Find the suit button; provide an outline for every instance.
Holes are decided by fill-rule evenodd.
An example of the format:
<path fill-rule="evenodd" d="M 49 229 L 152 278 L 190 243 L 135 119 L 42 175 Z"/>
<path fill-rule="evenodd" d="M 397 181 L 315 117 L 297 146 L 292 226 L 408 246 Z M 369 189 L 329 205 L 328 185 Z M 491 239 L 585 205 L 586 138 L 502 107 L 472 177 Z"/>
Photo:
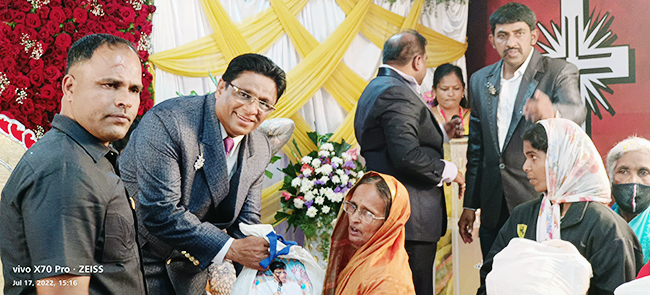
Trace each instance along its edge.
<path fill-rule="evenodd" d="M 194 260 L 193 263 L 196 267 L 197 266 L 200 264 L 198 260 Z"/>
<path fill-rule="evenodd" d="M 171 264 L 171 259 L 170 259 L 169 260 L 168 259 L 166 263 L 168 264 L 166 265 L 169 265 Z"/>
<path fill-rule="evenodd" d="M 501 163 L 500 162 L 499 167 L 501 170 L 505 169 L 505 164 Z"/>

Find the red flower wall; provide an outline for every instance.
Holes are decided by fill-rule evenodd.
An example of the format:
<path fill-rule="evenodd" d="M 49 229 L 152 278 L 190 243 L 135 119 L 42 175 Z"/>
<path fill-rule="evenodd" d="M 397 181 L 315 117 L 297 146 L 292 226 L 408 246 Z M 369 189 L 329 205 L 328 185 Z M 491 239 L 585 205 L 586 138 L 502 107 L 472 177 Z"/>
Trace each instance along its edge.
<path fill-rule="evenodd" d="M 143 80 L 144 90 L 141 94 L 141 101 L 138 115 L 142 115 L 153 106 L 151 82 L 153 78 L 147 69 L 149 38 L 152 30 L 151 17 L 156 8 L 148 0 L 0 0 L 0 113 L 16 119 L 30 129 L 37 130 L 40 125 L 45 132 L 51 128 L 51 120 L 60 110 L 60 104 L 62 96 L 61 81 L 65 73 L 67 52 L 73 43 L 86 35 L 94 33 L 106 33 L 121 37 L 132 42 L 137 49 L 143 65 Z"/>

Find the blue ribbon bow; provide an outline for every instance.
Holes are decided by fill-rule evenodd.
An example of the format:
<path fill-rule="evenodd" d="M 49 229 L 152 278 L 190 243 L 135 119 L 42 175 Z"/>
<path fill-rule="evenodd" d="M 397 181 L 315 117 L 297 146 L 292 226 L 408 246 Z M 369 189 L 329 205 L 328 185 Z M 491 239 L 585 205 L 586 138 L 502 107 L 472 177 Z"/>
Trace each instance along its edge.
<path fill-rule="evenodd" d="M 265 269 L 267 269 L 272 261 L 279 255 L 287 255 L 289 252 L 291 246 L 297 245 L 296 241 L 285 241 L 284 237 L 275 233 L 275 232 L 271 231 L 265 236 L 268 238 L 269 244 L 270 256 L 260 262 L 259 265 Z M 287 246 L 277 252 L 277 241 L 279 240 Z"/>

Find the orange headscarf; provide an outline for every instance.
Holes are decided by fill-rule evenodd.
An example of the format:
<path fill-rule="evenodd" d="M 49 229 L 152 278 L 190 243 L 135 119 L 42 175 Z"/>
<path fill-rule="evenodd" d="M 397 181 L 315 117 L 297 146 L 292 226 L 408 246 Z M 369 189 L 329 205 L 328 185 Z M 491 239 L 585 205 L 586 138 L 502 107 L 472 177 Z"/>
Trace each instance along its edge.
<path fill-rule="evenodd" d="M 332 234 L 329 261 L 325 279 L 323 295 L 354 294 L 400 294 L 415 295 L 411 272 L 408 262 L 408 256 L 404 247 L 405 235 L 405 230 L 404 226 L 410 215 L 410 204 L 408 192 L 404 186 L 393 177 L 375 172 L 367 172 L 362 179 L 375 175 L 381 176 L 390 188 L 392 203 L 389 216 L 370 240 L 355 251 L 348 239 L 349 216 L 340 209 L 338 221 Z M 359 181 L 346 195 L 345 200 L 349 201 L 358 186 Z"/>

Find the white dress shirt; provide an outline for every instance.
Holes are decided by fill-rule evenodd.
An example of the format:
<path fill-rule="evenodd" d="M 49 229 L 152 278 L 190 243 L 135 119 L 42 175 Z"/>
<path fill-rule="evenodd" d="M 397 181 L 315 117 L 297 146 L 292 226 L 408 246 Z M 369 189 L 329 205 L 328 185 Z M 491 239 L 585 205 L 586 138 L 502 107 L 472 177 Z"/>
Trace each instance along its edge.
<path fill-rule="evenodd" d="M 240 149 L 240 144 L 244 136 L 242 135 L 233 138 L 233 146 L 230 152 L 226 155 L 227 167 L 229 175 L 230 180 L 234 174 L 236 170 L 234 169 L 237 165 L 238 160 L 238 156 Z M 217 254 L 212 261 L 214 263 L 220 264 L 224 262 L 225 257 L 234 239 L 231 237 Z M 222 138 L 222 142 L 228 135 L 222 124 L 218 123 L 220 127 Z"/>
<path fill-rule="evenodd" d="M 497 116 L 497 125 L 499 149 L 503 152 L 503 147 L 509 128 L 512 119 L 514 108 L 520 85 L 522 81 L 525 72 L 532 57 L 533 51 L 536 49 L 531 49 L 529 55 L 523 64 L 515 71 L 514 76 L 510 79 L 504 79 L 504 69 L 505 65 L 502 65 L 500 84 L 500 90 L 498 99 Z"/>

